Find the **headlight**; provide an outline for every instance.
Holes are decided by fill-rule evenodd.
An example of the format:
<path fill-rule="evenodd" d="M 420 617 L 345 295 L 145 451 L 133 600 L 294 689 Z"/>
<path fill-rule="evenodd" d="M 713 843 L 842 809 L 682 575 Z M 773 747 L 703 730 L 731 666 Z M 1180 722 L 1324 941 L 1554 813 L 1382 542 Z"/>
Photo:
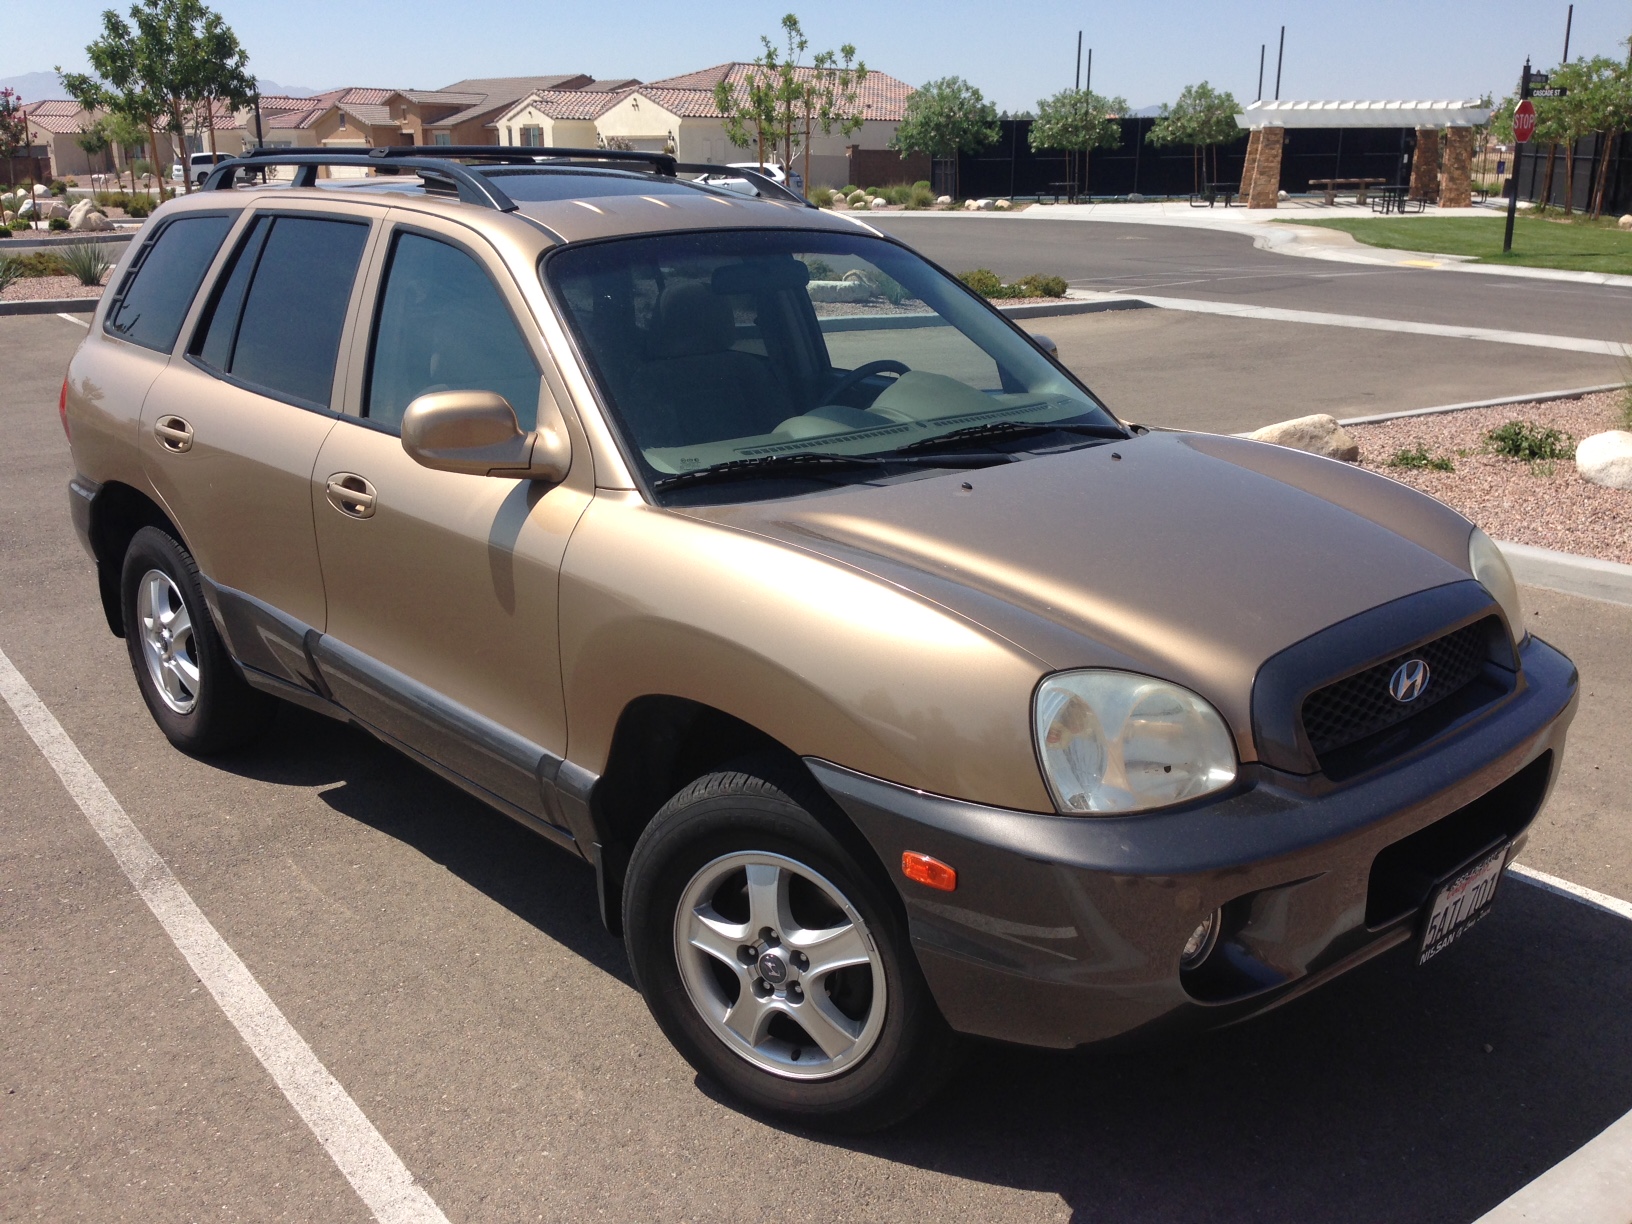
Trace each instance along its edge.
<path fill-rule="evenodd" d="M 1518 587 L 1509 565 L 1497 546 L 1481 529 L 1474 527 L 1469 542 L 1469 564 L 1473 577 L 1483 585 L 1504 611 L 1514 643 L 1521 643 L 1527 634 L 1523 619 Z"/>
<path fill-rule="evenodd" d="M 1138 674 L 1098 669 L 1062 673 L 1048 677 L 1039 687 L 1034 706 L 1034 726 L 1043 771 L 1058 810 L 1063 813 L 1129 813 L 1154 808 L 1209 794 L 1232 784 L 1237 774 L 1233 740 L 1221 716 L 1202 698 L 1178 686 Z"/>

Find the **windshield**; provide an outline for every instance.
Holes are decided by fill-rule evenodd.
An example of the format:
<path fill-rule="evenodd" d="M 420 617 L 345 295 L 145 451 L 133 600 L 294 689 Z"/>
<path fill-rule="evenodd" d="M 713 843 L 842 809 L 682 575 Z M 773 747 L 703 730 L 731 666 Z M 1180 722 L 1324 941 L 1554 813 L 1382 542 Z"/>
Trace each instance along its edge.
<path fill-rule="evenodd" d="M 765 469 L 767 479 L 810 479 L 817 465 L 773 462 L 794 455 L 911 457 L 921 464 L 923 452 L 977 445 L 989 451 L 995 438 L 1024 438 L 1028 447 L 1087 443 L 1082 428 L 1119 434 L 1116 421 L 1081 387 L 964 288 L 900 245 L 859 234 L 739 230 L 640 237 L 560 249 L 546 260 L 545 273 L 593 367 L 616 420 L 651 487 L 661 488 L 675 476 L 730 465 Z M 828 468 L 843 468 L 848 479 L 875 479 L 880 468 L 838 464 L 821 468 L 825 480 L 839 479 Z M 766 488 L 746 495 L 783 495 L 787 488 Z M 1077 425 L 1077 435 L 1051 427 Z"/>

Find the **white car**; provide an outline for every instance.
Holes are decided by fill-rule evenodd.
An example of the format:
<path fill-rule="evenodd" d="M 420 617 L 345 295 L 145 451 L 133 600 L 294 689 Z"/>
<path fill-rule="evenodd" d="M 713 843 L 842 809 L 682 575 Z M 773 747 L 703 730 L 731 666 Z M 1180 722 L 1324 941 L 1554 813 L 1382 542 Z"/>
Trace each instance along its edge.
<path fill-rule="evenodd" d="M 762 165 L 757 162 L 728 163 L 722 170 L 736 169 L 754 171 L 802 195 L 804 191 L 803 177 L 796 171 L 786 172 L 779 164 L 768 162 Z M 706 175 L 700 180 L 710 185 L 747 194 L 756 194 L 748 179 L 723 173 Z"/>
<path fill-rule="evenodd" d="M 172 164 L 170 172 L 170 181 L 181 182 L 189 173 L 195 185 L 202 185 L 215 165 L 230 159 L 228 154 L 203 152 L 190 154 L 185 171 L 182 163 L 176 162 Z"/>

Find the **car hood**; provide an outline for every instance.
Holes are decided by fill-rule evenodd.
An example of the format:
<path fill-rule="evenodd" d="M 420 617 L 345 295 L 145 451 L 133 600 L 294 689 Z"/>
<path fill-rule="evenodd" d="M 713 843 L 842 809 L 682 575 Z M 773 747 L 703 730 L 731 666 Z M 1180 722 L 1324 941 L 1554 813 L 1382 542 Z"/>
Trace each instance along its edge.
<path fill-rule="evenodd" d="M 1122 667 L 1163 676 L 1197 691 L 1217 705 L 1235 729 L 1245 759 L 1252 759 L 1250 702 L 1253 679 L 1265 659 L 1334 623 L 1411 593 L 1467 579 L 1468 522 L 1441 503 L 1376 474 L 1286 448 L 1213 435 L 1153 432 L 1138 437 L 1001 466 L 882 485 L 854 485 L 795 499 L 685 509 L 684 513 L 813 551 L 914 591 L 1030 651 L 1044 670 L 1086 666 Z"/>

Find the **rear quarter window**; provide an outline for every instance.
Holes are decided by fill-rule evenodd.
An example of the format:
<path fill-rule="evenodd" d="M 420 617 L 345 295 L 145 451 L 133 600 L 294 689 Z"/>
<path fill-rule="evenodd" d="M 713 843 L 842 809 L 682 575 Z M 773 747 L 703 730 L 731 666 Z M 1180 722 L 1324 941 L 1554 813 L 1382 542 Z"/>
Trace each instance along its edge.
<path fill-rule="evenodd" d="M 230 214 L 180 216 L 169 222 L 146 244 L 119 287 L 117 298 L 106 314 L 105 332 L 159 352 L 172 351 L 188 309 L 235 218 Z"/>

